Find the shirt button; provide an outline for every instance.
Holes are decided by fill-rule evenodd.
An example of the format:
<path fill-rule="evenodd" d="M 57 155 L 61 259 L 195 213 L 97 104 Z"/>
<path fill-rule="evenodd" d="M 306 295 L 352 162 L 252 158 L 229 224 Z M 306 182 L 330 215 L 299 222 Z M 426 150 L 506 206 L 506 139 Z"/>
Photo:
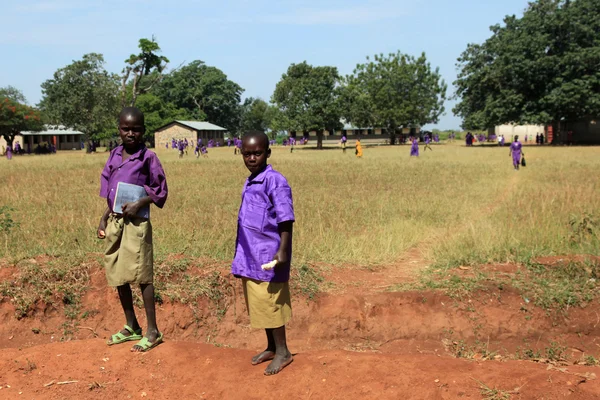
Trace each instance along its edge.
<path fill-rule="evenodd" d="M 118 170 L 121 170 L 121 168 L 118 168 Z"/>

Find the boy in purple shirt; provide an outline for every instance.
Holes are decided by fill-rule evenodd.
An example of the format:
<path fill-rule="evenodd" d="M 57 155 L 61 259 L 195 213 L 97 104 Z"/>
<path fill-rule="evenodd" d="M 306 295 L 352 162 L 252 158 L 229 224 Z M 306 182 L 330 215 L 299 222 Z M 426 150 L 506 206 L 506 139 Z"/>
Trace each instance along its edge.
<path fill-rule="evenodd" d="M 242 279 L 244 293 L 252 327 L 265 329 L 267 338 L 267 349 L 252 358 L 252 364 L 257 365 L 266 361 L 272 360 L 265 370 L 265 375 L 275 375 L 294 360 L 286 345 L 285 325 L 291 319 L 291 304 L 289 284 L 293 224 L 295 220 L 291 188 L 288 184 L 286 178 L 266 163 L 271 153 L 267 135 L 261 132 L 254 132 L 244 135 L 241 145 L 241 152 L 246 167 L 251 173 L 244 186 L 238 220 L 235 256 L 232 265 L 232 274 Z"/>
<path fill-rule="evenodd" d="M 143 136 L 145 132 L 144 115 L 138 108 L 127 107 L 119 115 L 119 134 L 123 144 L 112 151 L 101 174 L 101 183 L 100 196 L 106 198 L 108 206 L 100 221 L 97 233 L 99 239 L 106 239 L 105 264 L 107 281 L 110 287 L 117 287 L 120 300 L 125 314 L 126 324 L 123 330 L 111 336 L 107 344 L 112 345 L 136 340 L 140 341 L 130 349 L 136 353 L 149 350 L 162 342 L 163 336 L 157 329 L 154 297 L 152 227 L 149 220 L 137 216 L 139 210 L 153 203 L 160 208 L 164 207 L 168 192 L 165 174 L 156 154 L 147 149 L 143 143 Z M 122 214 L 115 214 L 112 209 L 119 181 L 144 187 L 147 196 L 136 201 L 123 204 Z M 140 284 L 148 325 L 146 335 L 142 338 L 142 331 L 135 314 L 130 284 Z"/>

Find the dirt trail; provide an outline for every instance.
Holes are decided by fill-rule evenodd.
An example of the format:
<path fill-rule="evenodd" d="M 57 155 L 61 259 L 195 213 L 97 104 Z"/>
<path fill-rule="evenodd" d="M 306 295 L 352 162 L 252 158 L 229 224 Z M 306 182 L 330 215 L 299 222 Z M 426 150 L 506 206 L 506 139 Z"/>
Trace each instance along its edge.
<path fill-rule="evenodd" d="M 127 345 L 107 348 L 100 339 L 32 347 L 24 350 L 13 349 L 3 350 L 0 360 L 0 396 L 5 399 L 94 399 L 98 398 L 197 399 L 253 399 L 276 398 L 303 399 L 436 399 L 481 398 L 482 385 L 519 394 L 518 399 L 561 399 L 567 396 L 572 399 L 591 399 L 600 397 L 600 386 L 594 375 L 594 368 L 569 366 L 564 372 L 529 362 L 476 362 L 428 355 L 406 356 L 326 351 L 297 353 L 293 364 L 280 375 L 265 378 L 262 374 L 264 366 L 251 366 L 249 361 L 253 351 L 219 348 L 208 345 L 171 341 L 165 343 L 147 354 L 130 354 Z M 58 382 L 74 382 L 59 385 Z"/>
<path fill-rule="evenodd" d="M 326 275 L 326 279 L 335 285 L 334 292 L 354 293 L 379 292 L 388 290 L 396 285 L 414 281 L 420 272 L 431 263 L 426 257 L 427 252 L 439 241 L 458 236 L 478 222 L 492 214 L 507 203 L 517 188 L 519 177 L 516 173 L 508 179 L 506 186 L 496 198 L 484 208 L 483 212 L 477 213 L 471 218 L 460 225 L 450 228 L 442 228 L 436 229 L 429 233 L 427 237 L 419 241 L 408 249 L 393 263 L 371 267 L 356 267 L 330 268 L 330 272 Z"/>

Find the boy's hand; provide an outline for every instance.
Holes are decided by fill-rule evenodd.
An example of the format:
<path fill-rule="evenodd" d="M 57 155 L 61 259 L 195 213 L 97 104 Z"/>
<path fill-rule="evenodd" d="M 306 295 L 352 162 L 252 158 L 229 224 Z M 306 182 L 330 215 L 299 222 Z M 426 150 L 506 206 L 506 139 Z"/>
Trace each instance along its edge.
<path fill-rule="evenodd" d="M 290 261 L 289 257 L 288 252 L 283 250 L 279 250 L 276 254 L 274 258 L 277 262 L 277 265 L 288 265 Z"/>
<path fill-rule="evenodd" d="M 137 202 L 129 202 L 123 205 L 122 210 L 123 216 L 130 218 L 136 217 L 141 207 L 141 205 L 140 201 L 135 201 Z"/>
<path fill-rule="evenodd" d="M 97 233 L 97 237 L 100 239 L 105 239 L 106 235 L 105 230 L 106 232 L 106 221 L 103 219 L 101 219 L 101 220 L 98 227 Z"/>

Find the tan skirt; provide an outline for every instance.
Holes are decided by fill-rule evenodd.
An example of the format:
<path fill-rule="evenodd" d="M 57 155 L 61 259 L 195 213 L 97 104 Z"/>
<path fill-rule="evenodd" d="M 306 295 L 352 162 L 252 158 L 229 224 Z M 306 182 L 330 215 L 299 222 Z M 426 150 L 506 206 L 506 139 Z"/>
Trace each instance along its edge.
<path fill-rule="evenodd" d="M 107 248 L 105 252 L 105 267 L 108 286 L 115 287 L 127 284 L 148 284 L 153 283 L 153 256 L 152 227 L 150 221 L 140 218 L 131 219 L 111 214 L 108 220 L 106 231 Z"/>
<path fill-rule="evenodd" d="M 278 328 L 287 324 L 292 315 L 291 299 L 288 282 L 279 283 L 277 282 L 266 282 L 242 278 L 245 299 L 250 318 L 252 328 L 267 329 Z"/>

